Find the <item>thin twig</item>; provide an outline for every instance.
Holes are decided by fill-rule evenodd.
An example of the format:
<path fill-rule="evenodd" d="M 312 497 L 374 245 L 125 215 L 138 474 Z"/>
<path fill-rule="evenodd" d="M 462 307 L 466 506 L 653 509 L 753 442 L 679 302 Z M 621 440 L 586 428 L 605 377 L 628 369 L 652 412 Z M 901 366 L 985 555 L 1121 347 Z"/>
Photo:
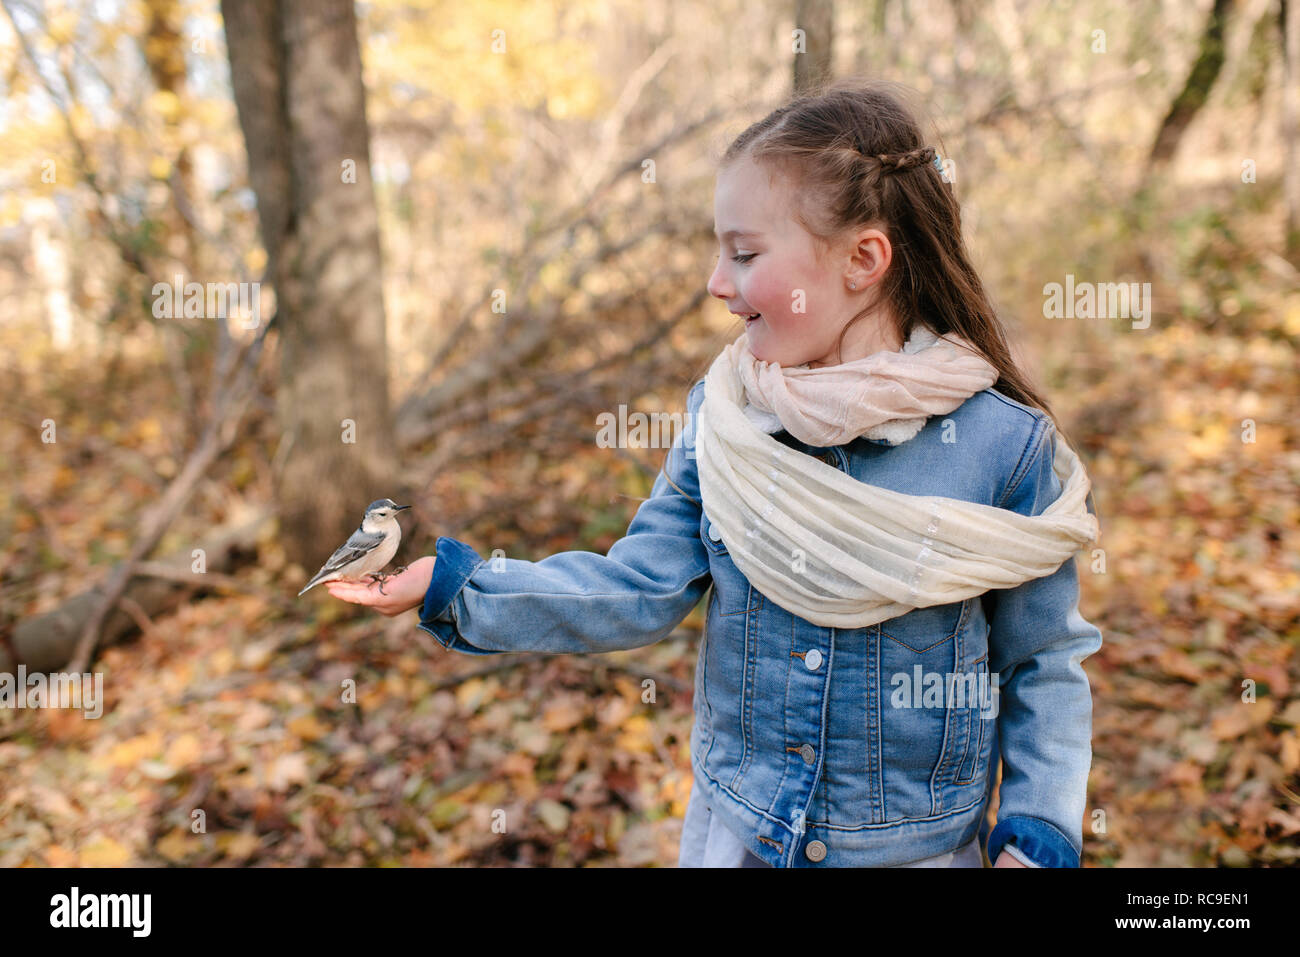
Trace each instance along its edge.
<path fill-rule="evenodd" d="M 124 593 L 118 600 L 118 606 L 129 615 L 146 638 L 152 637 L 154 631 L 154 624 L 141 605 Z"/>
<path fill-rule="evenodd" d="M 136 576 L 157 578 L 191 586 L 251 595 L 273 604 L 285 611 L 298 612 L 298 606 L 290 600 L 254 584 L 245 582 L 234 576 L 218 572 L 195 573 L 179 567 L 161 562 L 138 561 L 132 573 Z"/>
<path fill-rule="evenodd" d="M 530 232 L 527 244 L 511 259 L 528 263 L 524 277 L 516 287 L 515 295 L 526 299 L 527 291 L 548 259 L 544 245 L 559 233 L 567 233 L 570 239 L 578 225 L 587 220 L 597 203 L 623 176 L 640 171 L 643 158 L 660 154 L 675 142 L 687 137 L 719 117 L 722 110 L 714 109 L 705 115 L 671 130 L 657 141 L 631 155 L 619 166 L 611 170 L 567 210 L 559 214 L 551 223 L 542 225 Z M 463 340 L 480 308 L 492 300 L 492 290 L 485 290 L 464 312 L 428 363 L 420 381 L 432 378 L 454 348 Z M 419 398 L 413 397 L 403 402 L 403 412 L 409 404 L 419 404 Z"/>
<path fill-rule="evenodd" d="M 50 98 L 60 116 L 77 158 L 78 172 L 96 197 L 98 211 L 105 224 L 106 231 L 125 262 L 146 278 L 151 278 L 151 272 L 144 262 L 139 252 L 118 229 L 114 218 L 109 214 L 107 198 L 91 165 L 88 152 L 73 123 L 68 105 L 46 77 L 26 36 L 19 28 L 13 14 L 11 0 L 0 0 L 0 4 L 9 20 L 13 31 L 38 80 Z"/>
<path fill-rule="evenodd" d="M 213 418 L 184 466 L 159 499 L 147 512 L 129 556 L 116 567 L 102 587 L 103 598 L 86 622 L 68 667 L 75 672 L 85 672 L 101 633 L 104 620 L 123 595 L 138 563 L 151 552 L 192 494 L 199 481 L 219 455 L 234 442 L 238 426 L 256 389 L 256 368 L 267 333 L 274 322 L 274 315 L 266 323 L 244 353 L 230 383 L 217 383 Z"/>

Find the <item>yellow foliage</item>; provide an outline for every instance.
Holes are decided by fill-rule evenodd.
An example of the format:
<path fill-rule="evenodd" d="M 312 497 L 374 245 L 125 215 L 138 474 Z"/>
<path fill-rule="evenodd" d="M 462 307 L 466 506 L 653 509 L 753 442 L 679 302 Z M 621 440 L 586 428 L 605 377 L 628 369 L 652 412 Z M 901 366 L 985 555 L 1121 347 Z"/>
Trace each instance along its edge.
<path fill-rule="evenodd" d="M 231 859 L 242 860 L 249 858 L 260 848 L 260 840 L 257 835 L 244 832 L 224 832 L 217 835 L 215 839 L 218 849 Z"/>
<path fill-rule="evenodd" d="M 290 733 L 305 741 L 314 741 L 322 737 L 329 732 L 329 728 L 318 720 L 313 713 L 290 719 L 286 726 Z"/>
<path fill-rule="evenodd" d="M 1293 336 L 1300 336 L 1300 303 L 1291 305 L 1287 310 L 1286 314 L 1284 327 L 1287 334 Z"/>
<path fill-rule="evenodd" d="M 232 651 L 227 647 L 221 647 L 210 656 L 209 660 L 212 676 L 217 677 L 227 674 L 231 671 L 235 663 L 235 657 Z"/>
<path fill-rule="evenodd" d="M 654 748 L 652 735 L 654 728 L 650 720 L 646 715 L 640 714 L 627 719 L 617 740 L 617 747 L 621 750 L 631 751 L 650 754 L 654 753 Z"/>
<path fill-rule="evenodd" d="M 47 35 L 53 43 L 61 46 L 69 43 L 73 39 L 78 17 L 76 12 L 71 9 L 60 9 L 50 13 L 46 19 L 45 27 Z"/>
<path fill-rule="evenodd" d="M 154 849 L 166 859 L 175 863 L 179 863 L 201 850 L 203 846 L 202 840 L 198 836 L 183 828 L 175 828 L 156 842 Z"/>
<path fill-rule="evenodd" d="M 122 768 L 135 767 L 138 763 L 159 753 L 162 746 L 162 737 L 160 732 L 153 731 L 127 739 L 114 746 L 106 756 L 93 760 L 92 765 L 101 769 L 108 768 Z"/>
<path fill-rule="evenodd" d="M 180 101 L 174 92 L 167 90 L 156 90 L 150 98 L 150 106 L 168 121 L 175 121 L 180 108 Z"/>
<path fill-rule="evenodd" d="M 136 427 L 136 431 L 139 438 L 142 442 L 150 442 L 159 438 L 162 433 L 162 428 L 160 422 L 155 418 L 150 417 L 140 420 Z"/>
<path fill-rule="evenodd" d="M 44 855 L 48 866 L 59 868 L 78 866 L 78 857 L 76 853 L 57 844 L 48 846 L 44 850 Z"/>
<path fill-rule="evenodd" d="M 112 838 L 100 835 L 95 838 L 81 850 L 79 864 L 83 867 L 119 867 L 126 866 L 131 860 L 130 850 Z"/>
<path fill-rule="evenodd" d="M 197 735 L 185 732 L 172 741 L 165 754 L 164 759 L 165 763 L 173 767 L 182 768 L 198 760 L 202 751 L 201 743 Z"/>
<path fill-rule="evenodd" d="M 1283 732 L 1279 735 L 1280 747 L 1280 756 L 1279 761 L 1282 771 L 1289 776 L 1300 770 L 1300 735 L 1295 730 Z"/>
<path fill-rule="evenodd" d="M 1222 454 L 1225 450 L 1228 437 L 1228 429 L 1220 422 L 1212 422 L 1203 428 L 1200 433 L 1188 439 L 1186 446 L 1189 455 L 1197 459 L 1210 459 Z"/>

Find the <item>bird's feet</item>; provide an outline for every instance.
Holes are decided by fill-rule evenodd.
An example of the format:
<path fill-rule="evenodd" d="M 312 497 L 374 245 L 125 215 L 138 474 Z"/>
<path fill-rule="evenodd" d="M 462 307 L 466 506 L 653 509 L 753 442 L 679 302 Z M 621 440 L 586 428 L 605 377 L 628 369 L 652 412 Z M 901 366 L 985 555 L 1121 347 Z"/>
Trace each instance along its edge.
<path fill-rule="evenodd" d="M 379 584 L 379 592 L 384 595 L 388 594 L 383 590 L 383 584 L 393 575 L 382 573 L 371 573 L 367 576 L 370 580 L 372 584 L 376 582 Z"/>

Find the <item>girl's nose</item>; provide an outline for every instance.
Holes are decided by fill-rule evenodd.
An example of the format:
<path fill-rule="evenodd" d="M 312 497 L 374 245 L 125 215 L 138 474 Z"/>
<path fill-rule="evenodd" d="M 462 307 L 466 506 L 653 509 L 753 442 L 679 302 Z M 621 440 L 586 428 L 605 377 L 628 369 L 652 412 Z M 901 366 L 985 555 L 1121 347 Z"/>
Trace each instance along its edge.
<path fill-rule="evenodd" d="M 706 288 L 710 295 L 723 300 L 729 300 L 735 298 L 733 286 L 725 275 L 723 260 L 719 257 Z"/>

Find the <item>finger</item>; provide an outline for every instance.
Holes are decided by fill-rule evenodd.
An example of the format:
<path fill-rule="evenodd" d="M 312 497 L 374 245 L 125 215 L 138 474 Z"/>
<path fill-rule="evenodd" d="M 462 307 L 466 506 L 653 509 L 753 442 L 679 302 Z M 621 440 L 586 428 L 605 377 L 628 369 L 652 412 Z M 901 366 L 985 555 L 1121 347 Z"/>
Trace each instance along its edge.
<path fill-rule="evenodd" d="M 369 604 L 375 599 L 369 589 L 356 583 L 332 582 L 326 586 L 332 595 L 337 598 L 354 603 Z"/>
<path fill-rule="evenodd" d="M 360 579 L 338 579 L 332 583 L 360 591 L 372 591 L 375 583 L 375 579 L 365 578 Z"/>

